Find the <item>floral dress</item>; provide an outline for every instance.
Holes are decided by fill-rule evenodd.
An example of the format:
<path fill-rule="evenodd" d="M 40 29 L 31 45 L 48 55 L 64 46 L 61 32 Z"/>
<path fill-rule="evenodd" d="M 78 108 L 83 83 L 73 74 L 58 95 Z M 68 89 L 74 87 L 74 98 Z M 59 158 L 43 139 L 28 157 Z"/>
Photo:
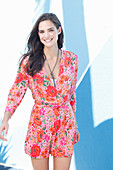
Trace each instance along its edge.
<path fill-rule="evenodd" d="M 76 87 L 77 77 L 78 63 L 78 59 L 77 55 L 69 51 L 61 50 L 62 54 L 59 73 L 58 78 L 56 81 L 56 89 L 53 85 L 53 82 L 49 77 L 43 65 L 40 72 L 36 73 L 33 77 L 29 75 L 26 70 L 26 64 L 28 60 L 28 56 L 24 59 L 20 68 L 17 74 L 16 79 L 10 90 L 5 111 L 9 111 L 13 114 L 21 102 L 25 94 L 28 87 L 31 90 L 33 99 L 34 99 L 34 104 L 31 112 L 25 143 L 25 153 L 31 156 L 32 158 L 41 159 L 49 157 L 49 154 L 53 155 L 51 156 L 62 157 L 62 156 L 67 157 L 72 156 L 73 152 L 73 146 L 76 142 L 77 130 L 77 125 L 75 113 L 76 111 Z"/>

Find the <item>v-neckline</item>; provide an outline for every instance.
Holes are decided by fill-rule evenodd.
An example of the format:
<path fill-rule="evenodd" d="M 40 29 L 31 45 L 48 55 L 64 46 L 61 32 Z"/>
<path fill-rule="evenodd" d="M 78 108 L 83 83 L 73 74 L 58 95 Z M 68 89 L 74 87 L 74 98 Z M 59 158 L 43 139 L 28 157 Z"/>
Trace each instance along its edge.
<path fill-rule="evenodd" d="M 59 80 L 61 67 L 62 66 L 63 58 L 63 50 L 61 48 L 61 58 L 59 70 L 58 77 L 56 80 L 56 84 L 55 82 L 56 86 L 58 81 Z M 44 71 L 52 85 L 53 86 L 54 86 L 53 83 L 46 70 L 44 67 L 44 65 L 42 69 Z"/>

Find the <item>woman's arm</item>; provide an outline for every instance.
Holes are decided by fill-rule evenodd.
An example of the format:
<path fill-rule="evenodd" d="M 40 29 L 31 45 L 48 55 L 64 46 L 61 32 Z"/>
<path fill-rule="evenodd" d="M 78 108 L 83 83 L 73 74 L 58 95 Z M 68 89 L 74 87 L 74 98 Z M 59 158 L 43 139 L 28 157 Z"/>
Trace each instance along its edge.
<path fill-rule="evenodd" d="M 26 92 L 28 85 L 28 75 L 26 71 L 26 65 L 27 59 L 24 59 L 21 66 L 18 70 L 18 72 L 15 80 L 9 92 L 6 106 L 5 111 L 5 113 L 9 112 L 11 113 L 11 117 L 12 116 L 17 108 L 20 104 Z"/>
<path fill-rule="evenodd" d="M 27 62 L 26 58 L 22 63 L 21 67 L 18 70 L 18 72 L 15 80 L 9 92 L 6 106 L 4 115 L 0 128 L 0 139 L 4 140 L 2 141 L 7 141 L 7 140 L 2 134 L 2 133 L 5 129 L 5 135 L 7 134 L 9 126 L 8 122 L 11 117 L 14 113 L 17 107 L 18 107 L 22 100 L 26 92 L 28 85 L 28 75 L 26 71 L 26 60 Z"/>
<path fill-rule="evenodd" d="M 78 57 L 79 56 L 75 55 L 75 68 L 74 77 L 72 81 L 70 95 L 70 103 L 72 107 L 73 111 L 75 115 L 75 120 L 76 118 L 76 86 L 77 80 L 78 66 Z M 78 125 L 76 131 L 76 136 L 75 143 L 74 144 L 78 142 L 80 139 L 80 134 L 78 130 Z"/>
<path fill-rule="evenodd" d="M 4 113 L 4 116 L 2 122 L 7 121 L 8 122 L 11 117 L 11 112 L 8 112 L 8 111 Z"/>
<path fill-rule="evenodd" d="M 71 84 L 70 97 L 70 103 L 72 107 L 74 113 L 75 115 L 76 109 L 76 86 L 77 80 L 78 66 L 78 57 L 79 56 L 75 55 L 75 66 L 74 77 Z"/>

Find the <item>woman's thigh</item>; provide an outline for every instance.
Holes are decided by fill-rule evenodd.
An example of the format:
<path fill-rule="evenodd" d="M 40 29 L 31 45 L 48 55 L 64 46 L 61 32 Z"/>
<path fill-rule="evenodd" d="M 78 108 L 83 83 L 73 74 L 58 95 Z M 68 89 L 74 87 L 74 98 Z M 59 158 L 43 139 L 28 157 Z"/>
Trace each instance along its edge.
<path fill-rule="evenodd" d="M 71 157 L 66 158 L 68 157 L 54 157 L 54 170 L 69 170 L 70 165 L 71 161 Z"/>
<path fill-rule="evenodd" d="M 32 163 L 34 170 L 49 170 L 49 156 L 48 158 L 42 159 L 37 159 L 31 158 Z"/>

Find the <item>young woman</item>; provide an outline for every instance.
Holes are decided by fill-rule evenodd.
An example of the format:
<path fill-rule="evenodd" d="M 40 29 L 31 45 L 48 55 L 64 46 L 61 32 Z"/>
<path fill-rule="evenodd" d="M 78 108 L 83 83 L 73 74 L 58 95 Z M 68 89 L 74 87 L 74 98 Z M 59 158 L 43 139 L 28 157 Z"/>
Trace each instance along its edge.
<path fill-rule="evenodd" d="M 76 109 L 76 87 L 78 64 L 78 59 L 77 55 L 72 52 L 63 50 L 61 49 L 63 45 L 63 32 L 61 24 L 56 15 L 52 13 L 45 13 L 39 17 L 30 34 L 27 45 L 28 49 L 27 53 L 23 55 L 15 81 L 9 93 L 7 103 L 3 120 L 0 129 L 0 138 L 5 141 L 7 141 L 2 134 L 2 131 L 5 130 L 6 135 L 8 131 L 8 121 L 11 117 L 22 100 L 27 89 L 28 86 L 32 93 L 34 101 L 34 105 L 32 109 L 25 142 L 25 153 L 29 155 L 31 159 L 34 170 L 49 170 L 49 153 L 54 157 L 54 170 L 68 170 L 70 166 L 71 158 L 73 154 L 73 148 L 74 144 L 78 142 L 80 136 L 78 131 L 75 113 Z"/>

